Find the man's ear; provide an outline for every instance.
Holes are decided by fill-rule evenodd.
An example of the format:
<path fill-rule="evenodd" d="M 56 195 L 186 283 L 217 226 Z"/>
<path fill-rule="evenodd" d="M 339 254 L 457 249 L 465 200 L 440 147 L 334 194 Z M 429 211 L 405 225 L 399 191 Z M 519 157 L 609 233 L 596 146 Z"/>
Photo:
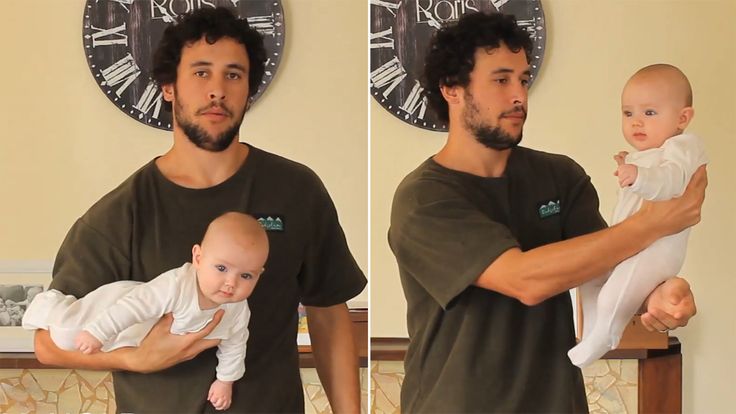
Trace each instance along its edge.
<path fill-rule="evenodd" d="M 444 98 L 448 103 L 448 105 L 457 105 L 460 101 L 460 95 L 462 94 L 463 88 L 457 85 L 453 86 L 442 85 L 440 88 L 441 93 Z"/>
<path fill-rule="evenodd" d="M 162 91 L 163 95 L 163 99 L 168 102 L 173 102 L 174 100 L 175 95 L 174 90 L 174 84 L 167 84 L 161 86 Z"/>
<path fill-rule="evenodd" d="M 680 110 L 680 114 L 678 120 L 678 129 L 684 131 L 694 116 L 694 111 L 693 107 L 686 107 Z"/>

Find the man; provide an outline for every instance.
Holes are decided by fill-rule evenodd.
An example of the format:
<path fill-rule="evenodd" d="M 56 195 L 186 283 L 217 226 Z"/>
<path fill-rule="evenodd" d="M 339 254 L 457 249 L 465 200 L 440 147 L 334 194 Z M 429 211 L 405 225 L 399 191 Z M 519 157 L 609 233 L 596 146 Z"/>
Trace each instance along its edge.
<path fill-rule="evenodd" d="M 282 218 L 282 225 L 269 228 L 270 253 L 264 274 L 249 300 L 251 312 L 245 376 L 234 384 L 231 412 L 302 412 L 304 408 L 296 343 L 298 302 L 306 305 L 317 368 L 333 409 L 337 412 L 359 412 L 358 360 L 345 301 L 361 292 L 367 282 L 350 253 L 333 204 L 319 178 L 309 168 L 237 141 L 238 131 L 244 115 L 264 73 L 265 53 L 260 35 L 225 9 L 202 9 L 182 18 L 178 23 L 167 28 L 154 58 L 154 75 L 174 113 L 174 141 L 170 151 L 147 164 L 93 206 L 71 229 L 58 253 L 51 287 L 80 298 L 102 284 L 125 279 L 147 280 L 187 261 L 192 245 L 200 241 L 209 221 L 227 211 L 240 211 L 258 217 Z M 43 363 L 72 367 L 115 370 L 114 385 L 119 412 L 211 412 L 215 409 L 205 401 L 216 363 L 213 340 L 202 340 L 222 318 L 220 313 L 202 332 L 182 336 L 170 335 L 171 317 L 164 317 L 138 347 L 91 355 L 58 350 L 44 330 L 36 333 L 36 354 Z"/>
<path fill-rule="evenodd" d="M 446 146 L 405 178 L 395 193 L 388 240 L 396 257 L 407 302 L 410 343 L 406 357 L 401 402 L 403 412 L 588 412 L 581 372 L 569 362 L 566 353 L 575 343 L 571 305 L 567 290 L 600 275 L 664 235 L 674 233 L 697 222 L 705 188 L 704 171 L 699 173 L 682 199 L 648 205 L 630 219 L 608 229 L 598 210 L 598 197 L 583 169 L 566 156 L 543 153 L 518 146 L 527 112 L 527 90 L 530 76 L 528 58 L 533 46 L 525 31 L 516 26 L 513 16 L 475 14 L 463 16 L 456 26 L 440 29 L 431 43 L 425 66 L 425 89 L 431 106 L 450 124 Z M 675 278 L 657 288 L 648 299 L 648 313 L 642 318 L 649 328 L 662 330 L 683 326 L 696 310 L 687 282 Z"/>

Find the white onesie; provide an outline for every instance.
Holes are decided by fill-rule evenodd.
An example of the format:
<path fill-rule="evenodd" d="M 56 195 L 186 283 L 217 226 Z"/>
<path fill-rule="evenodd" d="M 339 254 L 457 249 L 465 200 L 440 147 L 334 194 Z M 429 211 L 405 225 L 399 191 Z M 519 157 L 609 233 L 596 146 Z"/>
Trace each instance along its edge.
<path fill-rule="evenodd" d="M 226 310 L 222 320 L 206 339 L 221 339 L 217 352 L 218 364 L 216 370 L 218 379 L 222 381 L 235 381 L 243 376 L 245 369 L 245 356 L 250 312 L 247 301 L 223 304 L 214 309 L 203 310 L 199 308 L 197 288 L 196 270 L 189 262 L 180 267 L 167 271 L 147 283 L 132 281 L 120 281 L 101 286 L 80 299 L 62 293 L 56 290 L 50 290 L 36 295 L 24 314 L 22 326 L 27 329 L 42 329 L 49 330 L 51 338 L 58 347 L 67 350 L 75 350 L 74 341 L 80 330 L 86 330 L 103 343 L 102 352 L 128 346 L 138 346 L 156 322 L 166 313 L 173 313 L 174 320 L 170 333 L 181 334 L 199 331 L 211 320 L 218 309 Z"/>
<path fill-rule="evenodd" d="M 582 300 L 584 320 L 582 341 L 567 353 L 573 364 L 581 367 L 590 364 L 618 345 L 624 329 L 649 294 L 662 282 L 677 275 L 684 261 L 690 228 L 677 234 L 661 238 L 639 253 L 619 263 L 611 273 L 588 282 L 579 287 Z M 628 154 L 625 163 L 637 165 L 637 178 L 632 186 L 620 189 L 612 223 L 616 225 L 640 209 L 642 200 L 667 200 L 682 195 L 692 176 L 699 166 L 707 163 L 703 143 L 696 135 L 682 134 L 667 139 L 661 147 Z"/>

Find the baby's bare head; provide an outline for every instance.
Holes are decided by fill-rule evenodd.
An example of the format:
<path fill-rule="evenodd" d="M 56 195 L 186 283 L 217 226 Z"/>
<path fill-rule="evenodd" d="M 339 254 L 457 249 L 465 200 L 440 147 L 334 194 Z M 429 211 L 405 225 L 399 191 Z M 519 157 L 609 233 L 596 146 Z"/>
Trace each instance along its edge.
<path fill-rule="evenodd" d="M 683 108 L 692 106 L 693 102 L 693 95 L 691 86 L 689 80 L 681 70 L 674 66 L 669 64 L 653 64 L 640 69 L 628 80 L 624 89 L 624 94 L 627 88 L 639 88 L 647 86 L 653 87 L 660 91 L 667 99 Z"/>

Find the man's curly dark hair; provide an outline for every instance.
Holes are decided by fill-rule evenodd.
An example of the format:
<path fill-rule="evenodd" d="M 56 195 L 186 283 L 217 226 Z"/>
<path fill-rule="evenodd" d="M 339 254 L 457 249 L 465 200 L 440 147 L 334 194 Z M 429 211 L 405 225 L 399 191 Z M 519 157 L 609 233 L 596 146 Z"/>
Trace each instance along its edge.
<path fill-rule="evenodd" d="M 196 42 L 204 37 L 210 45 L 224 37 L 232 38 L 245 47 L 249 61 L 249 98 L 253 97 L 260 87 L 265 70 L 266 52 L 261 34 L 254 29 L 250 28 L 246 19 L 236 17 L 228 8 L 202 8 L 178 17 L 176 23 L 167 27 L 154 54 L 152 76 L 159 88 L 163 85 L 174 84 L 177 78 L 177 68 L 180 62 L 183 49 L 185 45 Z M 171 102 L 164 101 L 165 110 L 171 111 Z"/>
<path fill-rule="evenodd" d="M 440 86 L 467 86 L 475 63 L 474 56 L 478 48 L 494 49 L 500 47 L 501 43 L 505 44 L 513 53 L 523 49 L 529 62 L 533 45 L 532 41 L 528 33 L 522 28 L 518 27 L 514 16 L 497 13 L 470 13 L 460 18 L 456 24 L 443 27 L 433 35 L 425 59 L 424 74 L 422 80 L 422 85 L 429 104 L 441 120 L 448 122 L 449 118 L 448 104 L 441 94 Z"/>

